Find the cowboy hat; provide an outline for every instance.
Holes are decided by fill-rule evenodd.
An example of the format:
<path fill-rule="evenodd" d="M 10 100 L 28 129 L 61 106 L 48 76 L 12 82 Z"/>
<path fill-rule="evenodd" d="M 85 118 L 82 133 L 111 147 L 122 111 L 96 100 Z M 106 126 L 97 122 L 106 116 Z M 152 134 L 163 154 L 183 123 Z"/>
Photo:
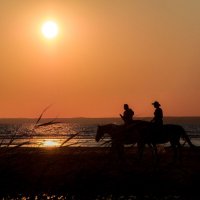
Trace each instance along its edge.
<path fill-rule="evenodd" d="M 155 101 L 151 104 L 154 105 L 161 106 L 158 101 Z"/>

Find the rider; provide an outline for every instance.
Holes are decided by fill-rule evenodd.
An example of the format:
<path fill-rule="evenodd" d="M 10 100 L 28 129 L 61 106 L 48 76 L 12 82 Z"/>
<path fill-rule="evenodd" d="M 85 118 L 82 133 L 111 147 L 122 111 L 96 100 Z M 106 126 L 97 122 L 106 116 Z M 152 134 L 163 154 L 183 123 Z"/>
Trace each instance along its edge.
<path fill-rule="evenodd" d="M 152 105 L 153 105 L 155 109 L 154 113 L 154 117 L 151 121 L 153 125 L 153 129 L 154 127 L 156 132 L 157 132 L 161 131 L 159 130 L 162 129 L 163 125 L 163 112 L 161 108 L 159 107 L 161 106 L 159 102 L 157 101 L 153 102 Z"/>
<path fill-rule="evenodd" d="M 132 124 L 133 120 L 134 111 L 130 108 L 129 108 L 128 104 L 124 104 L 124 110 L 125 110 L 123 114 L 124 115 L 120 114 L 120 116 L 123 120 L 125 125 L 129 125 Z"/>

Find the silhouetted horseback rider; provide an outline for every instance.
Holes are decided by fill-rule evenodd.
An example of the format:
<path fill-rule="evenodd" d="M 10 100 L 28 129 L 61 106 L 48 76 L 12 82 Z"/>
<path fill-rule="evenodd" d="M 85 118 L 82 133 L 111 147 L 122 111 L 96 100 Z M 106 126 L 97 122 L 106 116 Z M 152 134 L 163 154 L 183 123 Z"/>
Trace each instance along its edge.
<path fill-rule="evenodd" d="M 125 110 L 123 114 L 124 115 L 120 114 L 120 115 L 123 120 L 125 125 L 129 125 L 133 123 L 133 121 L 134 111 L 130 108 L 129 108 L 128 104 L 124 104 L 124 110 Z"/>
<path fill-rule="evenodd" d="M 163 123 L 163 112 L 161 108 L 159 107 L 161 106 L 159 102 L 157 101 L 153 102 L 152 105 L 153 105 L 155 109 L 154 114 L 154 118 L 150 121 L 152 122 L 152 126 L 153 130 L 156 134 L 162 131 Z"/>
<path fill-rule="evenodd" d="M 123 114 L 124 115 L 120 114 L 121 119 L 122 118 L 124 122 L 124 131 L 123 131 L 125 135 L 125 138 L 128 142 L 130 139 L 130 133 L 133 122 L 134 111 L 130 108 L 129 108 L 128 104 L 124 104 L 124 110 L 125 110 Z"/>

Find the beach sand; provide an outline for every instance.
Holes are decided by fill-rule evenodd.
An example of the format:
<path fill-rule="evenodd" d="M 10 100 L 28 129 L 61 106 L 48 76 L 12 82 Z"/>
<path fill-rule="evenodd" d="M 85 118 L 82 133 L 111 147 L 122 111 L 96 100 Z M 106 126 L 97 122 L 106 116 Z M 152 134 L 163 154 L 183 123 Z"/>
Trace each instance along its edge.
<path fill-rule="evenodd" d="M 29 148 L 21 147 L 14 149 L 15 148 L 0 149 L 0 193 L 1 197 L 15 197 L 19 195 L 32 196 L 47 195 L 63 195 L 69 199 L 97 199 L 104 196 L 113 199 L 120 197 L 122 199 L 146 198 L 169 199 L 195 199 L 200 197 L 199 192 L 200 170 L 200 148 L 191 149 L 185 146 L 182 151 L 182 161 L 172 162 L 173 151 L 168 147 L 165 151 L 160 153 L 158 163 L 154 163 L 150 148 L 146 148 L 142 159 L 139 163 L 137 159 L 137 149 L 132 147 L 125 150 L 125 159 L 119 160 L 115 155 L 111 153 L 110 148 L 96 148 L 74 147 L 50 148 Z"/>

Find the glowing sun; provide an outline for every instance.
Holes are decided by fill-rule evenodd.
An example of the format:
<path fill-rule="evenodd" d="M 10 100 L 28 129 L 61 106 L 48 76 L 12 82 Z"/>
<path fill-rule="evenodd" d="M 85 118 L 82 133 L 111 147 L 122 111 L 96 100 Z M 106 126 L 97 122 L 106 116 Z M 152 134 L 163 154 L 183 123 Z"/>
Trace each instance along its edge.
<path fill-rule="evenodd" d="M 49 21 L 45 22 L 42 26 L 42 30 L 41 28 L 42 33 L 44 36 L 45 37 L 48 39 L 52 39 L 56 37 L 58 33 L 58 27 L 56 23 L 52 21 Z"/>

